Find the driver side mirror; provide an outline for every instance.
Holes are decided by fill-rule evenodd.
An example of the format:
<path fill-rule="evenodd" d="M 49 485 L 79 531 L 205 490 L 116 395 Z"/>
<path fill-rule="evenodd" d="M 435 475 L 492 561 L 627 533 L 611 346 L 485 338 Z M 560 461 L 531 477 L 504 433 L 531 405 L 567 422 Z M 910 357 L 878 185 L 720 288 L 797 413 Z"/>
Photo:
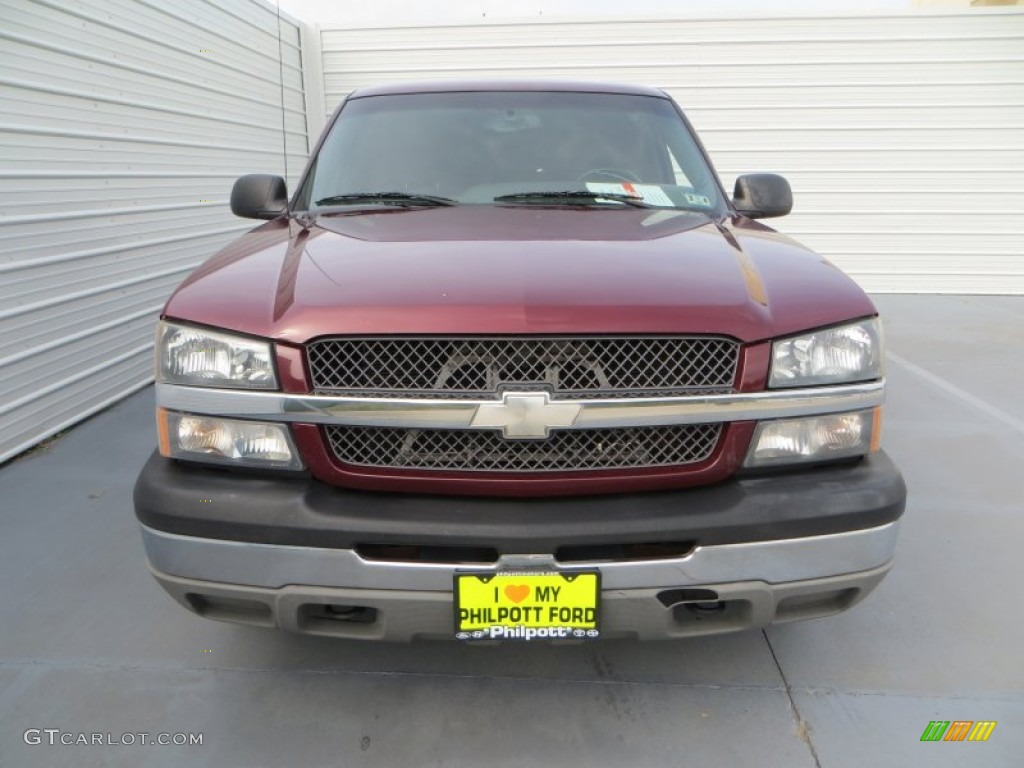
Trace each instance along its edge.
<path fill-rule="evenodd" d="M 792 209 L 792 193 L 789 183 L 784 177 L 774 174 L 749 174 L 738 177 L 735 183 L 733 203 L 738 212 L 750 218 L 767 218 L 787 215 Z"/>
<path fill-rule="evenodd" d="M 258 219 L 273 219 L 287 212 L 287 188 L 284 179 L 278 176 L 262 174 L 251 174 L 240 177 L 234 184 L 230 200 L 231 211 L 237 216 Z"/>

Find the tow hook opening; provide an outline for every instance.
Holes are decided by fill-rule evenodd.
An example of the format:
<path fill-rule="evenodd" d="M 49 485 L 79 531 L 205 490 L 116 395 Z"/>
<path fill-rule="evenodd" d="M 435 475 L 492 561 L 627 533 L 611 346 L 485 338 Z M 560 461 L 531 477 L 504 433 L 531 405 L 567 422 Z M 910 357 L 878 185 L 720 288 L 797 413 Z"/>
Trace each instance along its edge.
<path fill-rule="evenodd" d="M 341 604 L 307 604 L 302 607 L 304 618 L 308 619 L 360 624 L 373 624 L 377 618 L 377 609 L 372 607 Z"/>
<path fill-rule="evenodd" d="M 741 629 L 749 623 L 752 610 L 750 602 L 744 599 L 721 599 L 721 595 L 715 590 L 703 588 L 681 588 L 664 590 L 657 594 L 657 599 L 670 611 L 672 620 L 676 625 L 694 630 L 699 626 L 701 632 Z"/>
<path fill-rule="evenodd" d="M 687 609 L 695 613 L 709 614 L 714 613 L 719 613 L 724 611 L 726 606 L 725 602 L 721 601 L 694 602 L 686 604 Z"/>
<path fill-rule="evenodd" d="M 719 601 L 718 593 L 712 589 L 689 588 L 664 590 L 658 593 L 657 598 L 667 609 L 682 603 L 698 607 L 698 610 L 722 610 L 724 604 Z"/>

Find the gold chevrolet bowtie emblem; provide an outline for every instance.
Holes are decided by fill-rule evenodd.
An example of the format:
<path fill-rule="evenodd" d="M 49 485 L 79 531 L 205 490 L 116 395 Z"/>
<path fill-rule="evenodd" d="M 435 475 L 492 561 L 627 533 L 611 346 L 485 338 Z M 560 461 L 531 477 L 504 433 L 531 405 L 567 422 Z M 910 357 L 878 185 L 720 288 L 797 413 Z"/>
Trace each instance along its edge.
<path fill-rule="evenodd" d="M 572 427 L 581 409 L 581 405 L 567 402 L 552 402 L 548 393 L 505 393 L 501 402 L 479 404 L 470 426 L 476 428 L 501 428 L 505 439 L 543 439 L 548 437 L 551 429 Z"/>

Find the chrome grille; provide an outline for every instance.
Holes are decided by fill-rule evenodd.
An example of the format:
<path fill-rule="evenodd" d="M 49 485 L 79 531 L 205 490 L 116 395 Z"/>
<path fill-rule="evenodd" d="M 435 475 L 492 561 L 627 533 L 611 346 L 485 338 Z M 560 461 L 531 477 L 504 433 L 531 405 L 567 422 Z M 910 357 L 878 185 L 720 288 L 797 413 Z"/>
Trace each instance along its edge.
<path fill-rule="evenodd" d="M 326 426 L 327 439 L 336 458 L 346 464 L 369 467 L 428 470 L 518 472 L 537 472 L 662 467 L 697 463 L 711 457 L 722 428 L 720 424 L 556 431 L 546 440 L 505 440 L 498 431 L 379 428 Z"/>
<path fill-rule="evenodd" d="M 739 350 L 737 341 L 712 337 L 625 337 L 402 338 L 333 338 L 311 342 L 306 349 L 314 388 L 320 392 L 338 392 L 371 396 L 405 395 L 448 398 L 493 397 L 504 388 L 529 386 L 545 388 L 556 398 L 581 397 L 633 397 L 694 394 L 727 391 L 734 386 Z"/>

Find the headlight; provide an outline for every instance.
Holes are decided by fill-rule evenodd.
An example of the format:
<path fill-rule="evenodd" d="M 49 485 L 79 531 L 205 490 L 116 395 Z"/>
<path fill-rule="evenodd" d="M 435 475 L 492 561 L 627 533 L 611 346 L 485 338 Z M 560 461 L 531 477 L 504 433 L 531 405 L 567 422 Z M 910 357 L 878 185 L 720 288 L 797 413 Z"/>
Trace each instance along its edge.
<path fill-rule="evenodd" d="M 877 317 L 848 325 L 820 330 L 812 333 L 773 342 L 771 370 L 768 386 L 772 388 L 835 384 L 877 379 L 881 377 L 882 345 L 881 328 Z"/>
<path fill-rule="evenodd" d="M 762 422 L 757 427 L 744 466 L 751 467 L 810 462 L 819 462 L 858 456 L 877 450 L 880 436 L 881 408 L 866 411 Z"/>
<path fill-rule="evenodd" d="M 156 348 L 157 380 L 161 382 L 199 386 L 262 389 L 277 389 L 277 383 L 273 362 L 271 343 L 214 331 L 167 322 L 160 322 L 157 329 Z"/>
<path fill-rule="evenodd" d="M 157 413 L 160 450 L 163 455 L 175 458 L 229 465 L 299 470 L 304 467 L 293 444 L 289 430 L 285 425 L 179 413 L 159 408 Z"/>

